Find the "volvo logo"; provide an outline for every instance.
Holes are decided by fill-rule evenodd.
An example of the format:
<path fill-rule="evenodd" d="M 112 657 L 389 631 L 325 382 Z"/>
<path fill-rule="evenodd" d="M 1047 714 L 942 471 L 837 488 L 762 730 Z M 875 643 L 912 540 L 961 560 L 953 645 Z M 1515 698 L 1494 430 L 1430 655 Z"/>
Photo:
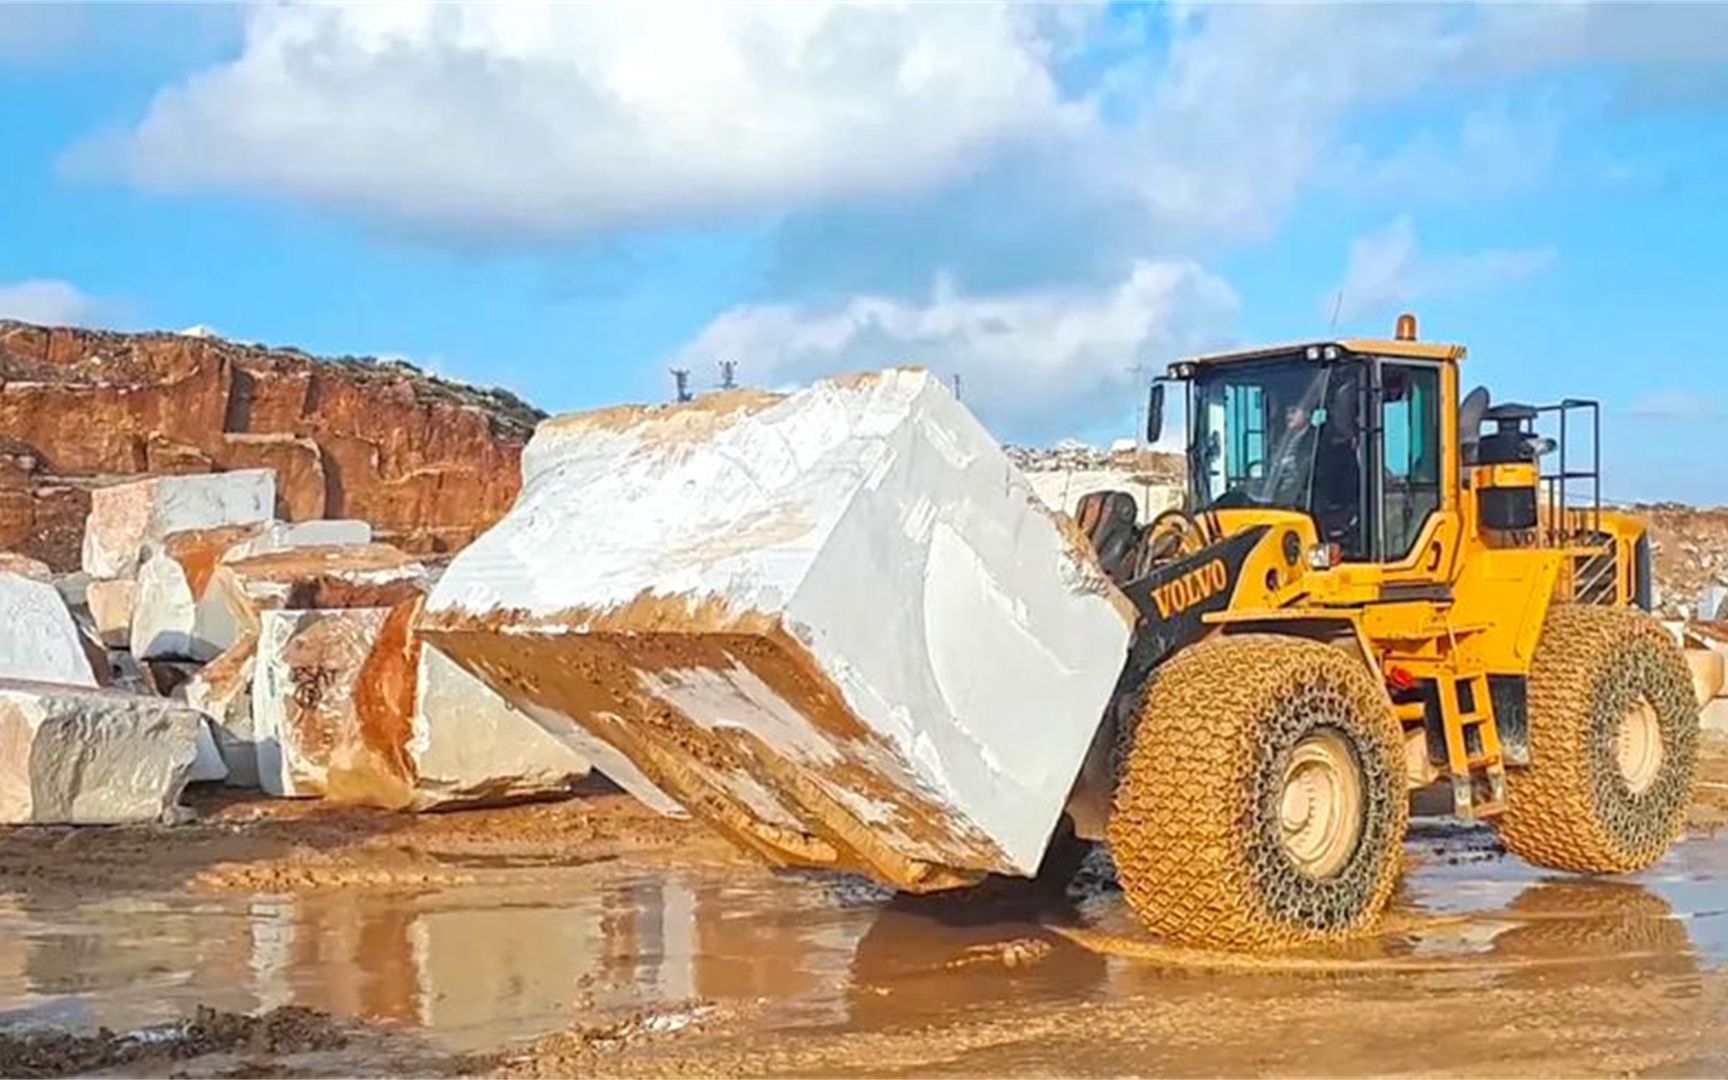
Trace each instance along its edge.
<path fill-rule="evenodd" d="M 1162 618 L 1167 619 L 1180 614 L 1223 591 L 1228 583 L 1228 571 L 1222 558 L 1213 560 L 1167 583 L 1154 588 L 1151 593 Z"/>

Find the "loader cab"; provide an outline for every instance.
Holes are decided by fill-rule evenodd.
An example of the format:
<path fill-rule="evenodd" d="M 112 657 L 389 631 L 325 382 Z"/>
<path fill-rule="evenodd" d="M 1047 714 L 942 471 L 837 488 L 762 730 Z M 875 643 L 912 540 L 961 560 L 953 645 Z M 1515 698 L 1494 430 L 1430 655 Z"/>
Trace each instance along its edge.
<path fill-rule="evenodd" d="M 1336 546 L 1343 562 L 1396 562 L 1410 555 L 1429 519 L 1447 503 L 1446 402 L 1456 391 L 1456 375 L 1447 370 L 1463 350 L 1400 340 L 1389 342 L 1325 342 L 1206 357 L 1172 365 L 1169 378 L 1187 385 L 1189 498 L 1191 512 L 1264 509 L 1302 512 L 1312 518 L 1322 542 Z"/>

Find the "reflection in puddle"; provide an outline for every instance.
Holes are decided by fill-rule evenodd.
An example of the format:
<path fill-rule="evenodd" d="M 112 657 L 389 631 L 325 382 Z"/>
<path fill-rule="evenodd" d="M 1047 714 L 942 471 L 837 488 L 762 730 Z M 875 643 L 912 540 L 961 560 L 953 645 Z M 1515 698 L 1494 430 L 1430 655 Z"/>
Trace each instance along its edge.
<path fill-rule="evenodd" d="M 1126 993 L 1171 995 L 1217 987 L 1218 974 L 1073 942 L 1136 936 L 1117 894 L 1102 891 L 1078 901 L 889 900 L 876 890 L 816 875 L 774 875 L 729 869 L 660 870 L 614 863 L 534 873 L 532 885 L 458 887 L 419 893 L 329 890 L 296 895 L 119 897 L 68 902 L 0 895 L 0 1025 L 24 1021 L 131 1028 L 181 1016 L 200 1003 L 242 1012 L 295 1004 L 346 1016 L 422 1027 L 453 1049 L 534 1037 L 604 1009 L 635 1009 L 701 999 L 747 1006 L 774 1026 L 880 1028 L 924 1022 L 1001 1002 L 1072 1002 Z M 1289 993 L 1303 970 L 1382 972 L 1439 980 L 1687 978 L 1728 958 L 1728 840 L 1690 839 L 1654 870 L 1628 882 L 1548 877 L 1484 848 L 1482 833 L 1439 828 L 1412 834 L 1413 869 L 1385 933 L 1301 958 L 1315 965 L 1228 971 L 1234 989 L 1251 995 Z"/>

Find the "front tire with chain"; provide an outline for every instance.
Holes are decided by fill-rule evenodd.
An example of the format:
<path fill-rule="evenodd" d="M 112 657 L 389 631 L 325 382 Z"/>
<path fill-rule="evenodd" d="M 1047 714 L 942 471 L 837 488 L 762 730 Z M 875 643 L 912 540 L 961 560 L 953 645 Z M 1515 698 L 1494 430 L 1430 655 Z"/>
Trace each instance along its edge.
<path fill-rule="evenodd" d="M 1152 674 L 1120 757 L 1115 803 L 1106 833 L 1128 904 L 1150 929 L 1169 940 L 1192 946 L 1263 949 L 1344 937 L 1374 922 L 1398 882 L 1408 809 L 1401 732 L 1390 701 L 1359 660 L 1321 641 L 1249 633 L 1206 641 L 1179 654 Z M 1316 802 L 1349 806 L 1349 814 L 1326 819 L 1348 829 L 1340 846 L 1334 833 L 1307 840 Z"/>
<path fill-rule="evenodd" d="M 1507 811 L 1497 820 L 1502 840 L 1513 853 L 1536 865 L 1573 872 L 1624 873 L 1644 868 L 1659 859 L 1679 836 L 1692 798 L 1698 735 L 1698 709 L 1684 655 L 1658 623 L 1640 612 L 1607 607 L 1559 605 L 1549 612 L 1529 678 L 1530 765 L 1509 771 Z"/>

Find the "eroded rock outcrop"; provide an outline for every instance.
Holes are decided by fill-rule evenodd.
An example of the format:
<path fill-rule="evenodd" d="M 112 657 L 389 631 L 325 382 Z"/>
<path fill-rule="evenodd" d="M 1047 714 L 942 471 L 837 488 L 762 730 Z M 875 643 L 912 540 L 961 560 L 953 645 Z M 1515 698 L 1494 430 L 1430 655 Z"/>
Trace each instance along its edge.
<path fill-rule="evenodd" d="M 62 570 L 75 566 L 92 489 L 128 476 L 173 475 L 267 467 L 277 474 L 274 514 L 284 519 L 353 518 L 370 522 L 383 538 L 419 554 L 457 550 L 505 512 L 516 494 L 519 452 L 540 415 L 506 392 L 478 390 L 425 375 L 406 364 L 351 359 L 319 360 L 293 349 L 269 349 L 211 338 L 164 333 L 122 334 L 0 321 L 0 547 L 39 558 Z"/>

